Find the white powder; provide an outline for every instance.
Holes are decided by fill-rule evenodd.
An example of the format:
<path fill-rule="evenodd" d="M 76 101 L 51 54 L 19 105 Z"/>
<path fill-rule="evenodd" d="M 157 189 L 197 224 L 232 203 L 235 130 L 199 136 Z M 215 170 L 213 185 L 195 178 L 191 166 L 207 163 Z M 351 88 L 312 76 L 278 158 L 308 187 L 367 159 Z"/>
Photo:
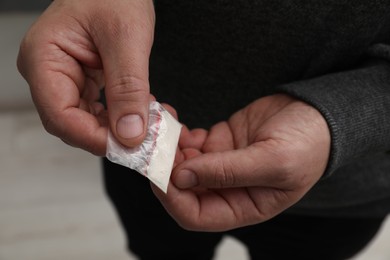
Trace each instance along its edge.
<path fill-rule="evenodd" d="M 163 191 L 166 193 L 174 161 L 177 146 L 181 130 L 182 125 L 167 111 L 163 107 L 160 103 L 153 101 L 150 105 L 148 132 L 144 141 L 140 146 L 132 148 L 127 148 L 116 141 L 111 132 L 109 132 L 107 144 L 107 148 L 106 157 L 113 162 L 135 170 L 145 176 Z"/>

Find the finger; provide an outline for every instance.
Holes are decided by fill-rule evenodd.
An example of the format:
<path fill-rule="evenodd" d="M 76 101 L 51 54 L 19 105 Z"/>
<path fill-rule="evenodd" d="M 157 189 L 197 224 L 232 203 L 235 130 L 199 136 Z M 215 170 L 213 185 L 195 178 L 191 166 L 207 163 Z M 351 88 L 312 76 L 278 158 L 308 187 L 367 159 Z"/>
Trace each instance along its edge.
<path fill-rule="evenodd" d="M 158 187 L 151 183 L 152 190 L 167 211 L 175 220 L 179 225 L 188 230 L 199 231 L 224 231 L 239 227 L 258 223 L 271 217 L 270 213 L 264 214 L 260 212 L 256 204 L 248 194 L 247 189 L 232 189 L 214 190 L 197 188 L 185 190 L 179 189 L 170 182 L 168 186 L 168 193 L 166 194 L 159 189 Z"/>
<path fill-rule="evenodd" d="M 198 128 L 190 131 L 185 125 L 183 125 L 181 133 L 179 140 L 179 147 L 182 149 L 191 148 L 199 150 L 201 150 L 202 146 L 203 146 L 208 134 L 206 130 Z"/>
<path fill-rule="evenodd" d="M 85 83 L 90 84 L 85 81 L 84 72 L 79 63 L 60 48 L 56 42 L 51 39 L 46 31 L 40 35 L 42 37 L 34 37 L 26 36 L 21 45 L 17 64 L 19 70 L 29 84 L 31 90 L 31 94 L 44 126 L 47 131 L 63 140 L 71 145 L 88 151 L 99 156 L 105 154 L 107 128 L 103 123 L 105 119 L 94 116 L 102 112 L 101 107 L 93 102 L 90 104 L 84 100 L 80 99 L 81 94 L 85 89 Z M 92 100 L 96 98 L 94 93 L 86 94 L 87 98 Z M 94 115 L 87 112 L 93 110 Z"/>
<path fill-rule="evenodd" d="M 153 16 L 148 13 L 153 11 L 149 5 L 151 1 L 139 1 L 137 6 L 124 6 L 124 8 L 139 8 L 140 12 L 136 12 L 130 17 L 123 17 L 122 13 L 112 13 L 112 18 L 108 23 L 105 19 L 103 23 L 96 22 L 96 28 L 93 35 L 103 63 L 106 85 L 105 91 L 109 116 L 110 126 L 114 136 L 124 145 L 131 147 L 138 145 L 142 142 L 146 134 L 146 129 L 148 120 L 149 102 L 149 84 L 148 77 L 149 57 L 151 49 L 153 37 L 154 23 Z"/>
<path fill-rule="evenodd" d="M 203 153 L 216 152 L 220 152 L 234 149 L 234 142 L 232 133 L 229 126 L 226 122 L 220 122 L 212 127 L 202 148 Z"/>
<path fill-rule="evenodd" d="M 180 163 L 181 163 L 185 160 L 187 160 L 200 155 L 202 154 L 198 149 L 188 148 L 181 150 L 177 149 L 175 156 L 175 158 L 173 168 L 174 168 Z"/>
<path fill-rule="evenodd" d="M 92 114 L 80 108 L 82 102 L 80 102 L 78 89 L 73 80 L 61 72 L 41 72 L 39 77 L 32 84 L 32 94 L 38 111 L 42 120 L 43 125 L 48 132 L 60 138 L 65 142 L 71 145 L 85 150 L 97 155 L 102 156 L 105 154 L 107 133 L 107 125 L 102 124 L 103 118 L 98 117 L 103 110 L 100 104 L 92 104 L 92 109 L 96 111 Z M 40 91 L 40 86 L 44 86 L 46 90 Z"/>
<path fill-rule="evenodd" d="M 236 220 L 232 211 L 226 206 L 221 206 L 216 210 L 212 201 L 208 202 L 206 206 L 194 192 L 190 190 L 182 190 L 178 189 L 169 182 L 168 189 L 168 193 L 166 194 L 161 191 L 158 187 L 151 183 L 151 186 L 153 191 L 167 211 L 176 221 L 180 225 L 190 230 L 206 230 L 210 231 L 212 227 L 216 231 L 221 231 L 226 224 L 231 224 L 232 220 Z M 218 219 L 213 215 L 214 211 L 218 214 Z M 218 202 L 227 203 L 223 199 Z"/>
<path fill-rule="evenodd" d="M 80 88 L 81 96 L 83 99 L 91 102 L 98 101 L 100 98 L 101 90 L 105 85 L 104 78 L 103 74 L 101 70 L 96 70 L 88 68 L 84 68 L 85 76 L 85 81 L 84 86 Z"/>
<path fill-rule="evenodd" d="M 246 147 L 248 148 L 212 153 L 206 153 L 188 160 L 184 162 L 175 169 L 172 175 L 172 180 L 177 187 L 185 189 L 197 186 L 212 188 L 241 187 L 251 187 L 256 186 L 285 188 L 287 189 L 291 187 L 291 177 L 283 164 L 283 160 L 279 160 L 278 154 L 273 152 L 273 148 L 267 150 L 267 145 L 262 144 Z"/>
<path fill-rule="evenodd" d="M 178 120 L 178 116 L 177 112 L 173 107 L 166 103 L 162 103 L 162 106 L 177 120 Z"/>
<path fill-rule="evenodd" d="M 187 160 L 193 158 L 202 154 L 198 149 L 190 148 L 185 148 L 187 149 L 183 149 L 182 151 L 184 158 L 184 160 Z"/>

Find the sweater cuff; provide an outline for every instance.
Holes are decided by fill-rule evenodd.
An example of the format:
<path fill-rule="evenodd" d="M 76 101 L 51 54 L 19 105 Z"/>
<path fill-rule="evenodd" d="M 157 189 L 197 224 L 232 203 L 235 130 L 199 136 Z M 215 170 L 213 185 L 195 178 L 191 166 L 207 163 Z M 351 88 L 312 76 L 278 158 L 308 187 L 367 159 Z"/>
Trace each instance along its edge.
<path fill-rule="evenodd" d="M 328 124 L 331 134 L 331 153 L 327 168 L 324 177 L 328 176 L 339 167 L 347 163 L 351 160 L 368 153 L 383 152 L 390 149 L 390 65 L 382 61 L 359 69 L 331 74 L 316 78 L 296 82 L 278 87 L 279 92 L 285 93 L 307 102 L 321 112 Z"/>

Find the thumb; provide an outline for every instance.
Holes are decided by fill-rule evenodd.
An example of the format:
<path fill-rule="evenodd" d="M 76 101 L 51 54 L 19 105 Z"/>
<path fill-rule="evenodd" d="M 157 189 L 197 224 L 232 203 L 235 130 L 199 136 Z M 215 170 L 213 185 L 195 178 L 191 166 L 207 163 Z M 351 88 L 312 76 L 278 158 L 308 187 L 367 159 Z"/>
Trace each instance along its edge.
<path fill-rule="evenodd" d="M 206 153 L 188 160 L 177 166 L 172 175 L 172 181 L 178 188 L 185 189 L 194 187 L 217 188 L 245 187 L 258 186 L 272 186 L 277 184 L 280 180 L 280 176 L 272 174 L 279 171 L 275 165 L 271 154 L 261 149 L 257 149 L 250 146 L 242 149 L 211 153 Z"/>
<path fill-rule="evenodd" d="M 115 17 L 111 20 L 111 24 L 99 28 L 97 45 L 102 61 L 106 83 L 105 90 L 110 128 L 113 134 L 119 142 L 126 146 L 131 147 L 138 145 L 142 142 L 146 134 L 146 129 L 148 120 L 149 102 L 150 98 L 149 81 L 149 74 L 148 70 L 150 53 L 153 40 L 154 24 L 154 17 L 150 10 L 148 11 L 140 11 L 132 17 Z"/>

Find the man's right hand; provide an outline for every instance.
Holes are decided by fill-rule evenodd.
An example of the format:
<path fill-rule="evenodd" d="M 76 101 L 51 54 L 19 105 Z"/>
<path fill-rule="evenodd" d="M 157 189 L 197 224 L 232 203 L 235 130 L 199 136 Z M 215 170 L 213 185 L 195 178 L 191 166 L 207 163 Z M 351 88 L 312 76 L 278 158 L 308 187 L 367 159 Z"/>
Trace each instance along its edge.
<path fill-rule="evenodd" d="M 46 130 L 72 146 L 78 147 L 100 156 L 105 155 L 108 126 L 122 144 L 131 147 L 140 144 L 145 136 L 148 119 L 148 107 L 150 98 L 148 76 L 149 57 L 153 40 L 155 18 L 153 0 L 119 0 L 115 1 L 97 0 L 55 0 L 33 25 L 25 36 L 21 44 L 18 59 L 18 69 L 30 86 L 32 97 Z M 100 88 L 104 86 L 107 103 L 107 113 L 98 101 Z"/>

